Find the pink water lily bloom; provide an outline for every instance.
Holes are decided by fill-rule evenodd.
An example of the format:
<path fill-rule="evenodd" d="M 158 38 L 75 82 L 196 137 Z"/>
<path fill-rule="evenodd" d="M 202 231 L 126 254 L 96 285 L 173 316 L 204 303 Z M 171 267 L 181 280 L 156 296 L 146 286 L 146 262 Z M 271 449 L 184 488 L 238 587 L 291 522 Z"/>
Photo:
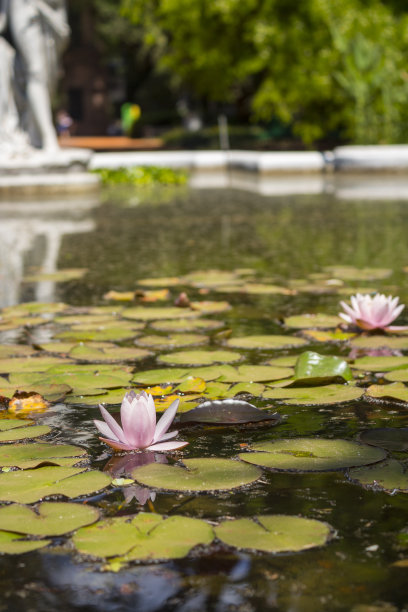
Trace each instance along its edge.
<path fill-rule="evenodd" d="M 156 424 L 156 409 L 152 396 L 143 391 L 139 394 L 131 391 L 126 393 L 121 405 L 120 413 L 122 427 L 117 422 L 102 405 L 98 406 L 105 421 L 95 420 L 94 422 L 97 428 L 102 434 L 101 440 L 116 450 L 122 450 L 127 451 L 143 449 L 158 451 L 169 451 L 179 449 L 189 444 L 183 441 L 170 441 L 177 435 L 179 431 L 167 432 L 175 416 L 179 403 L 178 398 L 169 407 Z"/>
<path fill-rule="evenodd" d="M 399 299 L 398 297 L 387 296 L 377 293 L 373 296 L 366 294 L 358 294 L 351 296 L 351 306 L 344 302 L 339 302 L 345 312 L 338 313 L 340 317 L 349 324 L 353 324 L 365 330 L 386 329 L 392 321 L 397 318 L 404 308 L 403 304 L 398 305 Z"/>

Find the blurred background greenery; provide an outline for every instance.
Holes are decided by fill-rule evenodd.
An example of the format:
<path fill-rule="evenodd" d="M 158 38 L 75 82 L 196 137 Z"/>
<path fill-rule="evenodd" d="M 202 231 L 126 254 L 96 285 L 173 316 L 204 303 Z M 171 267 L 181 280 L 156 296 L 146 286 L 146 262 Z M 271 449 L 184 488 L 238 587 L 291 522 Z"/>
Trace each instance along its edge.
<path fill-rule="evenodd" d="M 62 98 L 78 125 L 79 133 L 113 133 L 124 101 L 138 104 L 143 112 L 134 127 L 133 136 L 161 136 L 167 148 L 212 148 L 217 145 L 217 121 L 220 115 L 226 115 L 230 128 L 230 146 L 258 149 L 326 148 L 345 142 L 360 144 L 386 144 L 407 142 L 408 130 L 408 7 L 406 0 L 248 0 L 86 0 L 71 0 L 69 4 L 72 39 L 65 70 L 67 79 Z M 100 103 L 105 94 L 104 120 L 93 126 L 85 119 L 78 91 L 69 80 L 75 69 L 74 53 L 84 46 L 93 47 L 92 74 L 100 73 L 100 92 L 94 84 L 91 96 Z"/>

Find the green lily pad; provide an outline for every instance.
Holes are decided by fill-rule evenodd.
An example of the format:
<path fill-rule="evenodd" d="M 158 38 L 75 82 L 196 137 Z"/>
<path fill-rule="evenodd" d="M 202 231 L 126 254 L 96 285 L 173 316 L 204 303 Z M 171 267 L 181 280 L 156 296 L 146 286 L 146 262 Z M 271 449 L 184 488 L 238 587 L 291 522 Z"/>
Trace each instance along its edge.
<path fill-rule="evenodd" d="M 199 316 L 199 312 L 191 310 L 187 308 L 171 307 L 147 307 L 139 306 L 137 307 L 124 309 L 121 314 L 126 319 L 145 321 L 151 321 L 165 319 L 182 319 Z"/>
<path fill-rule="evenodd" d="M 220 382 L 207 382 L 205 391 L 203 395 L 208 399 L 222 399 L 227 397 L 230 386 L 229 384 Z"/>
<path fill-rule="evenodd" d="M 51 357 L 53 356 L 45 357 L 31 357 L 29 356 L 25 358 L 20 358 L 0 359 L 0 373 L 23 372 L 43 372 L 55 365 L 69 363 L 68 359 L 64 359 L 60 357 Z"/>
<path fill-rule="evenodd" d="M 205 270 L 203 271 L 196 271 L 188 274 L 183 277 L 183 283 L 199 288 L 211 288 L 230 283 L 238 282 L 242 282 L 238 275 L 234 271 L 218 270 Z"/>
<path fill-rule="evenodd" d="M 265 382 L 278 380 L 290 377 L 294 372 L 292 368 L 288 368 L 268 366 L 258 365 L 253 366 L 249 365 L 243 365 L 236 368 L 232 368 L 228 371 L 221 373 L 221 381 L 233 383 L 242 382 Z"/>
<path fill-rule="evenodd" d="M 382 449 L 350 441 L 338 439 L 304 438 L 295 438 L 291 439 L 284 439 L 262 442 L 252 445 L 251 449 L 258 452 L 242 453 L 238 456 L 246 462 L 268 468 L 287 471 L 322 471 L 337 470 L 350 467 L 365 465 L 383 460 L 386 456 L 386 452 Z"/>
<path fill-rule="evenodd" d="M 137 372 L 132 379 L 132 383 L 135 383 L 147 386 L 154 385 L 159 385 L 167 383 L 181 383 L 189 373 L 189 370 L 184 368 L 160 368 L 162 369 L 149 370 Z"/>
<path fill-rule="evenodd" d="M 391 459 L 378 465 L 363 467 L 365 468 L 352 469 L 348 471 L 348 476 L 351 480 L 356 481 L 364 486 L 383 489 L 388 492 L 408 492 L 408 474 L 406 466 L 395 460 Z"/>
<path fill-rule="evenodd" d="M 408 357 L 392 356 L 393 355 L 388 356 L 365 356 L 355 360 L 351 367 L 355 369 L 362 370 L 368 372 L 385 372 L 395 370 L 402 368 L 408 368 Z"/>
<path fill-rule="evenodd" d="M 271 553 L 294 552 L 325 545 L 330 537 L 331 530 L 328 524 L 319 521 L 296 516 L 278 515 L 264 515 L 253 518 L 245 518 L 223 521 L 215 530 L 216 536 L 227 545 L 241 549 L 254 550 Z"/>
<path fill-rule="evenodd" d="M 330 342 L 334 343 L 345 342 L 353 338 L 358 334 L 340 331 L 327 331 L 319 329 L 316 330 L 312 329 L 306 329 L 302 331 L 302 336 L 317 342 L 321 342 L 323 343 Z"/>
<path fill-rule="evenodd" d="M 185 347 L 205 344 L 209 342 L 209 337 L 201 334 L 195 334 L 180 333 L 176 334 L 172 334 L 166 337 L 155 335 L 149 335 L 140 337 L 134 342 L 138 345 L 155 349 L 168 349 Z"/>
<path fill-rule="evenodd" d="M 253 482 L 259 478 L 261 474 L 260 470 L 251 466 L 230 459 L 210 458 L 183 459 L 183 467 L 154 463 L 132 470 L 132 477 L 139 482 L 147 486 L 166 490 L 185 491 L 202 491 L 227 490 L 242 486 Z M 252 468 L 247 471 L 247 467 Z"/>
<path fill-rule="evenodd" d="M 221 321 L 198 318 L 184 318 L 180 319 L 176 319 L 152 321 L 148 326 L 156 331 L 165 332 L 174 332 L 211 331 L 216 330 L 224 326 L 224 323 Z"/>
<path fill-rule="evenodd" d="M 159 278 L 153 278 L 141 279 L 137 281 L 138 285 L 146 287 L 172 287 L 177 286 L 183 284 L 182 280 L 178 277 L 161 277 Z"/>
<path fill-rule="evenodd" d="M 1 360 L 13 357 L 20 357 L 32 355 L 36 352 L 34 350 L 31 346 L 19 345 L 0 345 L 0 358 Z"/>
<path fill-rule="evenodd" d="M 217 287 L 216 291 L 220 293 L 239 293 L 251 295 L 288 295 L 292 294 L 292 291 L 284 287 L 272 284 L 249 282 L 245 283 L 241 281 L 241 283 L 231 284 L 227 284 Z"/>
<path fill-rule="evenodd" d="M 229 363 L 238 361 L 242 359 L 242 355 L 236 352 L 220 350 L 213 350 L 209 351 L 201 350 L 191 350 L 189 351 L 182 351 L 158 356 L 158 360 L 163 363 L 188 366 L 212 364 L 217 363 Z"/>
<path fill-rule="evenodd" d="M 51 432 L 51 427 L 44 425 L 35 425 L 34 421 L 17 419 L 2 419 L 0 422 L 0 442 L 14 442 L 18 440 L 33 439 L 47 434 Z M 1 453 L 4 449 L 0 447 L 0 456 L 1 458 Z"/>
<path fill-rule="evenodd" d="M 52 314 L 66 310 L 70 307 L 63 303 L 55 303 L 33 302 L 26 302 L 20 304 L 8 307 L 3 309 L 2 314 L 5 316 L 22 316 L 36 314 Z"/>
<path fill-rule="evenodd" d="M 80 529 L 73 537 L 73 542 L 76 548 L 80 553 L 99 557 L 121 556 L 120 562 L 125 562 L 133 560 L 148 561 L 153 560 L 183 558 L 196 546 L 210 544 L 214 537 L 213 529 L 209 524 L 199 519 L 177 516 L 172 516 L 167 519 L 157 514 L 141 513 L 137 515 L 111 518 L 101 521 L 93 526 Z"/>
<path fill-rule="evenodd" d="M 88 269 L 76 269 L 64 269 L 51 273 L 42 273 L 34 274 L 24 277 L 23 282 L 35 282 L 50 281 L 59 283 L 66 282 L 79 279 L 83 277 L 86 273 Z"/>
<path fill-rule="evenodd" d="M 364 336 L 362 335 L 355 338 L 351 339 L 350 343 L 352 347 L 363 349 L 376 349 L 384 347 L 396 350 L 408 350 L 408 337 L 383 335 Z"/>
<path fill-rule="evenodd" d="M 43 502 L 34 509 L 18 504 L 13 504 L 0 508 L 0 529 L 4 531 L 43 537 L 44 536 L 59 536 L 73 531 L 81 527 L 92 524 L 99 519 L 99 513 L 97 509 L 90 506 L 75 503 L 59 502 Z"/>
<path fill-rule="evenodd" d="M 338 327 L 342 322 L 342 318 L 336 316 L 319 313 L 317 314 L 311 314 L 295 315 L 284 318 L 285 325 L 291 328 L 300 329 L 328 329 Z"/>
<path fill-rule="evenodd" d="M 85 450 L 77 446 L 51 443 L 34 443 L 30 444 L 18 444 L 3 446 L 0 447 L 0 467 L 17 467 L 21 469 L 29 469 L 37 467 L 42 464 L 50 464 L 67 467 L 71 467 L 83 460 L 88 456 Z"/>
<path fill-rule="evenodd" d="M 17 329 L 21 327 L 34 327 L 45 324 L 47 320 L 41 317 L 28 316 L 30 317 L 18 317 L 10 319 L 5 319 L 4 321 L 0 321 L 0 331 L 3 332 Z"/>
<path fill-rule="evenodd" d="M 77 342 L 51 342 L 47 343 L 41 344 L 41 349 L 48 352 L 61 355 L 62 354 L 67 354 L 71 350 L 77 346 Z"/>
<path fill-rule="evenodd" d="M 257 408 L 251 404 L 245 401 L 232 399 L 227 399 L 223 400 L 207 401 L 200 404 L 195 408 L 180 415 L 180 422 L 183 423 L 195 422 L 228 425 L 233 425 L 245 423 L 268 421 L 271 424 L 275 425 L 279 423 L 281 419 L 278 413 L 271 414 Z"/>
<path fill-rule="evenodd" d="M 16 392 L 22 392 L 29 393 L 34 392 L 40 395 L 48 401 L 54 403 L 63 400 L 67 394 L 71 391 L 71 386 L 64 384 L 48 384 L 22 385 L 17 385 L 10 383 L 5 384 L 5 386 L 1 380 L 0 385 L 0 396 L 2 395 L 10 398 L 13 397 Z"/>
<path fill-rule="evenodd" d="M 237 338 L 230 338 L 224 343 L 229 347 L 233 348 L 248 349 L 271 350 L 294 347 L 298 347 L 307 344 L 306 339 L 289 336 L 277 335 L 256 335 L 254 336 L 249 336 Z"/>
<path fill-rule="evenodd" d="M 83 468 L 48 466 L 33 470 L 23 471 L 13 471 L 0 474 L 0 500 L 29 504 L 51 495 L 60 495 L 70 498 L 74 498 L 98 492 L 108 486 L 112 480 L 105 474 L 98 471 L 83 471 Z"/>
<path fill-rule="evenodd" d="M 408 368 L 405 369 L 395 370 L 388 373 L 384 375 L 384 378 L 389 381 L 394 382 L 401 382 L 408 383 Z"/>
<path fill-rule="evenodd" d="M 282 400 L 284 404 L 311 405 L 319 405 L 343 403 L 359 399 L 364 394 L 364 390 L 354 386 L 333 384 L 318 387 L 300 388 L 276 388 L 265 391 L 263 395 L 264 399 L 269 399 Z"/>
<path fill-rule="evenodd" d="M 87 328 L 84 326 L 77 326 L 65 331 L 56 334 L 55 337 L 64 340 L 74 340 L 79 342 L 94 341 L 121 341 L 131 339 L 137 336 L 139 330 L 125 325 L 124 326 L 117 325 L 113 326 L 109 326 L 96 328 Z"/>
<path fill-rule="evenodd" d="M 109 391 L 101 389 L 101 393 L 95 395 L 91 394 L 89 395 L 85 393 L 84 394 L 72 395 L 66 398 L 65 403 L 69 405 L 77 405 L 98 406 L 99 404 L 112 405 L 122 404 L 121 403 L 128 389 L 126 388 L 118 388 L 120 389 L 109 390 Z"/>
<path fill-rule="evenodd" d="M 55 385 L 69 385 L 74 395 L 90 395 L 99 393 L 101 389 L 112 388 L 121 388 L 129 383 L 132 375 L 126 372 L 113 371 L 112 375 L 104 372 L 100 373 L 88 372 L 57 374 L 50 374 L 47 372 L 40 374 L 27 373 L 12 375 L 10 384 L 26 388 L 30 387 L 30 390 L 36 390 L 55 381 Z"/>
<path fill-rule="evenodd" d="M 0 553 L 5 554 L 17 554 L 17 555 L 29 552 L 43 548 L 50 544 L 51 540 L 25 540 L 24 536 L 13 533 L 0 531 Z"/>
<path fill-rule="evenodd" d="M 266 362 L 269 365 L 271 365 L 283 368 L 290 367 L 294 367 L 296 364 L 298 357 L 298 355 L 286 355 L 288 356 L 284 356 L 271 359 Z"/>
<path fill-rule="evenodd" d="M 384 268 L 359 268 L 352 266 L 335 266 L 327 266 L 323 268 L 333 276 L 340 279 L 348 281 L 360 281 L 379 280 L 387 278 L 392 274 L 392 270 Z"/>
<path fill-rule="evenodd" d="M 361 442 L 383 448 L 390 451 L 403 451 L 408 450 L 408 427 L 402 428 L 377 428 L 364 431 L 359 436 Z"/>
<path fill-rule="evenodd" d="M 72 358 L 82 361 L 88 361 L 93 363 L 107 361 L 113 362 L 134 361 L 139 361 L 153 355 L 148 351 L 139 348 L 123 347 L 111 347 L 98 349 L 93 347 L 94 346 L 85 344 L 83 345 L 79 345 L 70 351 L 69 356 Z"/>
<path fill-rule="evenodd" d="M 309 385 L 314 386 L 331 383 L 340 382 L 346 382 L 352 379 L 353 377 L 350 367 L 345 360 L 335 356 L 329 356 L 310 351 L 306 351 L 299 356 L 295 366 L 294 379 L 294 384 L 301 386 Z"/>
<path fill-rule="evenodd" d="M 402 402 L 408 402 L 408 388 L 403 383 L 399 382 L 395 382 L 390 384 L 384 385 L 370 385 L 366 391 L 366 395 L 371 398 L 388 399 L 394 400 Z"/>
<path fill-rule="evenodd" d="M 242 382 L 240 383 L 234 384 L 228 389 L 227 397 L 234 397 L 239 394 L 249 394 L 255 397 L 261 397 L 265 389 L 265 385 L 259 383 L 249 382 Z"/>
<path fill-rule="evenodd" d="M 191 302 L 191 308 L 195 311 L 201 315 L 205 315 L 216 314 L 220 313 L 225 312 L 231 309 L 229 302 L 223 301 L 217 301 L 203 300 L 199 301 Z"/>
<path fill-rule="evenodd" d="M 55 317 L 54 321 L 62 325 L 69 325 L 67 326 L 78 325 L 94 326 L 96 325 L 105 326 L 117 321 L 119 320 L 116 315 L 108 313 L 103 313 L 101 314 L 68 314 Z"/>

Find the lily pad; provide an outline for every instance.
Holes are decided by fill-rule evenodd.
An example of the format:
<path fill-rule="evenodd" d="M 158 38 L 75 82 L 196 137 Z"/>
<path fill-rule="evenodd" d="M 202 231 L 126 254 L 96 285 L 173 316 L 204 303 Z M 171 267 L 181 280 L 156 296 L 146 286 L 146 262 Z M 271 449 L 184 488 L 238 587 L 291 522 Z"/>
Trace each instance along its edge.
<path fill-rule="evenodd" d="M 179 348 L 209 343 L 209 337 L 201 334 L 194 334 L 180 333 L 178 334 L 172 334 L 166 337 L 157 335 L 151 335 L 139 337 L 135 342 L 138 345 L 155 349 L 164 349 Z"/>
<path fill-rule="evenodd" d="M 79 342 L 92 341 L 121 341 L 134 338 L 138 335 L 139 329 L 136 329 L 126 325 L 103 326 L 96 328 L 89 328 L 85 326 L 76 326 L 68 330 L 56 334 L 55 337 L 64 340 L 74 340 Z"/>
<path fill-rule="evenodd" d="M 329 525 L 320 521 L 295 516 L 279 515 L 264 515 L 253 518 L 245 518 L 223 521 L 215 530 L 216 536 L 227 545 L 241 549 L 254 550 L 271 553 L 294 552 L 325 545 L 329 538 L 331 531 Z"/>
<path fill-rule="evenodd" d="M 252 445 L 251 449 L 258 452 L 248 453 L 241 453 L 238 457 L 249 463 L 277 470 L 292 471 L 324 471 L 337 470 L 349 467 L 365 465 L 383 460 L 386 456 L 386 452 L 379 448 L 341 439 L 300 438 L 284 439 L 262 442 Z"/>
<path fill-rule="evenodd" d="M 311 329 L 306 329 L 302 331 L 302 335 L 309 339 L 314 341 L 323 343 L 328 342 L 336 343 L 341 342 L 345 342 L 353 338 L 358 334 L 340 331 L 327 331 L 319 329 L 315 330 Z"/>
<path fill-rule="evenodd" d="M 85 344 L 76 347 L 70 351 L 69 356 L 78 360 L 93 362 L 91 363 L 108 361 L 112 362 L 135 361 L 139 361 L 153 355 L 148 351 L 139 348 L 123 347 L 111 347 L 99 349 L 93 347 Z"/>
<path fill-rule="evenodd" d="M 199 519 L 177 516 L 166 518 L 156 514 L 141 513 L 137 515 L 111 518 L 101 521 L 93 526 L 80 529 L 73 537 L 74 544 L 78 551 L 84 554 L 101 557 L 121 556 L 120 562 L 125 562 L 133 560 L 149 560 L 184 558 L 194 546 L 210 544 L 214 537 L 213 529 L 209 524 Z"/>
<path fill-rule="evenodd" d="M 6 359 L 12 357 L 20 357 L 27 356 L 31 355 L 35 353 L 34 349 L 30 346 L 20 345 L 0 345 L 0 360 Z"/>
<path fill-rule="evenodd" d="M 394 382 L 401 382 L 408 383 L 408 368 L 406 369 L 394 370 L 384 375 L 384 378 L 389 381 Z"/>
<path fill-rule="evenodd" d="M 51 495 L 61 495 L 69 498 L 73 498 L 98 492 L 108 486 L 112 480 L 105 474 L 98 471 L 83 471 L 83 468 L 48 466 L 34 470 L 22 471 L 13 471 L 0 474 L 0 500 L 29 504 Z"/>
<path fill-rule="evenodd" d="M 336 356 L 329 356 L 310 351 L 306 351 L 300 355 L 296 363 L 294 375 L 294 384 L 301 386 L 311 385 L 312 386 L 338 382 L 347 382 L 353 378 L 351 370 L 346 361 Z"/>
<path fill-rule="evenodd" d="M 141 279 L 137 281 L 138 285 L 149 287 L 170 287 L 177 286 L 182 284 L 182 280 L 178 277 L 162 277 L 160 278 L 153 278 Z"/>
<path fill-rule="evenodd" d="M 279 423 L 281 419 L 278 413 L 271 414 L 257 408 L 251 404 L 245 401 L 232 399 L 224 399 L 226 400 L 205 401 L 193 409 L 180 415 L 180 422 L 185 423 L 192 422 L 231 425 L 254 422 L 269 421 L 269 423 L 275 425 Z"/>
<path fill-rule="evenodd" d="M 392 273 L 392 269 L 380 268 L 359 268 L 352 266 L 338 266 L 327 266 L 323 268 L 333 276 L 340 279 L 348 281 L 358 281 L 381 280 L 389 277 Z"/>
<path fill-rule="evenodd" d="M 3 309 L 2 314 L 5 316 L 14 316 L 18 315 L 20 316 L 36 314 L 51 314 L 65 311 L 70 307 L 66 304 L 62 303 L 30 302 L 26 302 L 20 304 L 8 307 Z"/>
<path fill-rule="evenodd" d="M 64 384 L 36 384 L 35 386 L 31 385 L 17 385 L 10 383 L 4 386 L 1 380 L 0 385 L 0 395 L 12 398 L 17 391 L 27 393 L 34 392 L 40 395 L 49 402 L 57 402 L 63 400 L 67 394 L 71 391 L 71 386 Z M 15 410 L 16 414 L 19 410 Z"/>
<path fill-rule="evenodd" d="M 296 364 L 298 357 L 298 355 L 286 355 L 288 356 L 284 356 L 271 359 L 266 362 L 269 366 L 270 365 L 287 368 L 285 367 L 294 367 Z"/>
<path fill-rule="evenodd" d="M 76 446 L 51 443 L 34 443 L 32 444 L 18 444 L 3 446 L 0 447 L 0 467 L 17 467 L 21 469 L 31 469 L 43 464 L 50 464 L 67 467 L 71 467 L 83 460 L 88 456 L 85 450 Z"/>
<path fill-rule="evenodd" d="M 51 432 L 51 427 L 44 425 L 35 425 L 34 421 L 17 419 L 2 419 L 0 422 L 0 443 L 9 442 L 14 442 L 19 440 L 32 439 L 45 435 Z M 0 447 L 0 458 L 3 451 L 7 452 L 4 448 Z"/>
<path fill-rule="evenodd" d="M 195 311 L 201 315 L 205 315 L 216 314 L 220 313 L 225 312 L 231 309 L 231 305 L 227 302 L 223 301 L 216 301 L 205 300 L 199 301 L 191 302 L 191 308 Z"/>
<path fill-rule="evenodd" d="M 139 482 L 147 486 L 166 490 L 185 491 L 202 491 L 227 490 L 239 487 L 253 482 L 259 478 L 261 474 L 260 469 L 230 459 L 210 458 L 183 459 L 183 467 L 155 463 L 138 468 L 132 471 L 132 477 Z M 248 466 L 252 469 L 247 470 Z"/>
<path fill-rule="evenodd" d="M 23 282 L 35 282 L 50 281 L 58 283 L 71 281 L 79 279 L 83 277 L 86 273 L 88 269 L 70 269 L 66 268 L 52 273 L 42 273 L 34 274 L 24 277 Z"/>
<path fill-rule="evenodd" d="M 43 548 L 50 544 L 51 540 L 28 540 L 24 539 L 24 536 L 2 531 L 0 531 L 0 553 L 5 554 L 16 554 L 18 555 Z"/>
<path fill-rule="evenodd" d="M 31 357 L 29 356 L 25 358 L 20 358 L 0 359 L 0 373 L 23 372 L 43 372 L 55 365 L 60 364 L 65 364 L 71 362 L 67 359 L 64 359 L 60 357 L 51 357 L 53 356 L 45 357 Z"/>
<path fill-rule="evenodd" d="M 188 376 L 185 380 L 177 386 L 176 390 L 180 393 L 203 393 L 206 388 L 206 382 L 201 378 L 192 376 Z"/>
<path fill-rule="evenodd" d="M 83 504 L 60 502 L 43 502 L 34 509 L 18 504 L 13 504 L 0 508 L 0 530 L 43 537 L 44 536 L 56 536 L 66 534 L 86 525 L 90 525 L 99 519 L 99 513 L 97 509 Z"/>
<path fill-rule="evenodd" d="M 299 388 L 276 388 L 265 391 L 263 395 L 264 399 L 269 399 L 282 400 L 284 404 L 307 405 L 319 405 L 343 403 L 359 399 L 364 393 L 364 389 L 353 386 L 332 384 L 319 387 Z"/>
<path fill-rule="evenodd" d="M 121 314 L 126 319 L 145 321 L 153 321 L 161 319 L 182 319 L 199 316 L 199 312 L 191 310 L 187 308 L 171 307 L 145 307 L 140 306 L 132 308 L 124 309 Z"/>
<path fill-rule="evenodd" d="M 395 370 L 406 367 L 408 372 L 408 357 L 395 356 L 391 355 L 387 355 L 385 356 L 365 356 L 354 361 L 351 366 L 352 368 L 369 372 L 385 372 Z"/>
<path fill-rule="evenodd" d="M 156 331 L 167 332 L 211 331 L 216 330 L 224 326 L 224 323 L 221 321 L 198 318 L 184 318 L 180 319 L 160 320 L 151 322 L 149 326 Z"/>
<path fill-rule="evenodd" d="M 287 317 L 284 320 L 285 325 L 291 328 L 300 329 L 328 329 L 337 327 L 342 323 L 342 319 L 337 316 L 319 313 L 317 314 L 311 314 L 295 315 Z"/>
<path fill-rule="evenodd" d="M 243 365 L 236 368 L 232 368 L 228 371 L 222 372 L 220 380 L 223 381 L 232 383 L 245 382 L 266 382 L 284 379 L 293 375 L 293 369 L 291 368 L 276 367 L 264 365 Z"/>
<path fill-rule="evenodd" d="M 348 476 L 351 480 L 356 481 L 364 486 L 376 488 L 381 488 L 388 492 L 408 492 L 408 473 L 406 468 L 407 467 L 395 460 L 391 459 L 378 465 L 363 467 L 365 468 L 352 469 L 348 471 Z"/>
<path fill-rule="evenodd" d="M 242 354 L 233 351 L 215 350 L 208 351 L 202 350 L 191 350 L 189 351 L 182 351 L 174 353 L 159 355 L 158 360 L 163 363 L 188 366 L 214 364 L 215 363 L 229 363 L 238 361 L 242 359 Z"/>
<path fill-rule="evenodd" d="M 124 396 L 128 390 L 127 388 L 120 388 L 107 391 L 108 390 L 101 389 L 99 394 L 94 395 L 92 394 L 89 395 L 85 393 L 84 394 L 72 395 L 66 398 L 65 403 L 69 405 L 75 405 L 98 406 L 99 404 L 110 405 L 114 405 L 121 404 Z"/>
<path fill-rule="evenodd" d="M 248 349 L 271 350 L 302 346 L 308 343 L 305 339 L 290 336 L 278 335 L 256 335 L 229 339 L 224 343 L 228 346 L 232 348 Z"/>
<path fill-rule="evenodd" d="M 249 394 L 255 397 L 261 397 L 265 389 L 265 385 L 259 383 L 249 382 L 240 382 L 232 385 L 228 391 L 227 396 L 228 397 L 234 398 L 236 395 L 246 393 L 244 394 Z"/>
<path fill-rule="evenodd" d="M 403 402 L 408 402 L 408 388 L 403 383 L 399 382 L 395 382 L 387 385 L 370 385 L 366 391 L 366 395 L 369 397 L 383 399 L 389 399 L 398 401 Z"/>
<path fill-rule="evenodd" d="M 403 428 L 377 428 L 364 431 L 359 436 L 360 440 L 364 443 L 380 447 L 390 451 L 404 451 L 408 450 L 408 427 Z"/>
<path fill-rule="evenodd" d="M 353 347 L 361 349 L 376 349 L 384 347 L 396 350 L 408 350 L 408 337 L 398 336 L 381 335 L 365 336 L 362 335 L 355 338 L 351 339 L 350 343 Z"/>
<path fill-rule="evenodd" d="M 169 383 L 181 383 L 189 373 L 189 370 L 184 368 L 160 368 L 162 369 L 149 370 L 138 372 L 133 376 L 132 382 L 143 385 L 157 385 Z"/>

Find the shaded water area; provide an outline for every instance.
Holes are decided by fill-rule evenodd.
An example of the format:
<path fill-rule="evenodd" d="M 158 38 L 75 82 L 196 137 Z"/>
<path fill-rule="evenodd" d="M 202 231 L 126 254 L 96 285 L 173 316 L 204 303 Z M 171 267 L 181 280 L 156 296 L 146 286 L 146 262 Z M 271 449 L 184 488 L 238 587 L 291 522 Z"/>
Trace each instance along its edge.
<path fill-rule="evenodd" d="M 107 305 L 103 297 L 108 291 L 135 291 L 141 278 L 182 276 L 201 270 L 243 271 L 261 282 L 289 288 L 291 292 L 279 294 L 203 290 L 182 284 L 170 288 L 169 306 L 183 289 L 191 300 L 227 300 L 233 308 L 208 318 L 222 321 L 233 337 L 288 333 L 281 323 L 285 316 L 307 313 L 338 314 L 340 300 L 349 298 L 337 288 L 387 292 L 408 304 L 408 200 L 340 199 L 331 194 L 268 196 L 232 189 L 199 189 L 179 188 L 143 196 L 111 190 L 96 201 L 69 200 L 32 202 L 0 202 L 0 307 L 31 301 L 62 302 L 75 306 Z M 264 470 L 260 479 L 245 487 L 217 493 L 156 492 L 156 498 L 141 505 L 136 498 L 127 499 L 120 485 L 87 499 L 106 516 L 123 516 L 143 511 L 202 518 L 215 524 L 222 519 L 274 514 L 297 515 L 326 522 L 333 528 L 331 540 L 324 546 L 300 552 L 274 554 L 240 551 L 215 540 L 210 547 L 195 549 L 188 557 L 174 561 L 130 564 L 117 572 L 101 571 L 103 563 L 79 556 L 68 537 L 54 538 L 51 547 L 22 555 L 0 557 L 0 610 L 43 611 L 53 609 L 94 611 L 195 612 L 200 610 L 249 612 L 262 610 L 386 612 L 408 610 L 407 567 L 394 564 L 408 557 L 406 493 L 389 493 L 352 483 L 342 471 L 290 473 Z M 243 447 L 260 441 L 294 437 L 358 439 L 359 433 L 372 428 L 407 427 L 407 404 L 361 399 L 341 404 L 311 406 L 289 405 L 259 397 L 250 399 L 251 403 L 278 411 L 283 418 L 279 425 L 217 427 L 197 426 L 184 429 L 179 436 L 191 443 L 182 452 L 182 457 L 236 457 Z M 98 440 L 92 419 L 98 418 L 96 406 L 57 404 L 37 420 L 54 427 L 51 441 L 78 444 L 90 452 L 92 467 L 103 470 L 112 452 Z M 297 355 L 303 350 L 348 357 L 353 350 L 348 343 L 322 343 L 309 339 L 306 349 L 241 350 L 244 364 L 262 364 L 275 357 Z M 353 280 L 318 288 L 326 266 L 391 269 L 386 279 Z M 45 331 L 21 329 L 2 333 L 2 343 L 39 344 L 47 340 Z M 87 268 L 85 276 L 64 283 L 47 278 L 25 283 L 23 278 L 38 271 L 50 274 L 66 268 Z M 136 364 L 135 371 L 162 367 L 153 355 Z M 222 336 L 211 339 L 211 348 L 220 348 Z M 400 460 L 406 459 L 406 452 L 395 451 L 390 454 Z M 120 346 L 134 346 L 133 340 L 123 340 Z M 408 324 L 408 311 L 399 320 Z"/>

